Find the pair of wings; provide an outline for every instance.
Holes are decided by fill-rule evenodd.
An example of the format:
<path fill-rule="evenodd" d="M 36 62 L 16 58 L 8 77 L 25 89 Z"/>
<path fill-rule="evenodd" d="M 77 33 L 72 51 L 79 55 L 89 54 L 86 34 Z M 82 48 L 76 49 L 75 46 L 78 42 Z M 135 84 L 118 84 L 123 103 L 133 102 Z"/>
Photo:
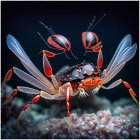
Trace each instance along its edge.
<path fill-rule="evenodd" d="M 105 75 L 103 82 L 103 84 L 105 84 L 109 82 L 114 76 L 116 76 L 125 65 L 127 61 L 128 61 L 135 55 L 137 47 L 137 44 L 136 43 L 132 45 L 132 38 L 130 34 L 129 34 L 125 36 L 122 40 L 118 46 L 116 52 L 115 50 L 115 54 L 114 54 L 112 59 L 109 64 L 106 70 Z"/>
<path fill-rule="evenodd" d="M 115 53 L 106 70 L 105 76 L 104 77 L 103 84 L 105 84 L 109 82 L 115 75 L 117 75 L 124 66 L 127 61 L 128 61 L 135 55 L 137 47 L 136 42 L 133 46 L 132 43 L 132 38 L 130 34 L 129 34 L 125 36 L 120 43 Z M 41 73 L 36 67 L 27 55 L 23 49 L 20 44 L 13 36 L 9 34 L 7 37 L 7 44 L 9 49 L 20 59 L 22 63 L 29 72 L 40 81 L 45 84 L 49 86 L 51 86 L 51 84 Z"/>

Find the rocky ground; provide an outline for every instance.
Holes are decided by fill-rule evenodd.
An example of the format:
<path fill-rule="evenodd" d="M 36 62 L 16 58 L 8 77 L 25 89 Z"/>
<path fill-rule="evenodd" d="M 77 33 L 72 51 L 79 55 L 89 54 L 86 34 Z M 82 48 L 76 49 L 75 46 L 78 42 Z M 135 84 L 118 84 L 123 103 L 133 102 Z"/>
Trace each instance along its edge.
<path fill-rule="evenodd" d="M 73 134 L 69 129 L 68 125 L 66 105 L 66 101 L 45 101 L 39 105 L 39 103 L 33 104 L 31 106 L 23 115 L 18 124 L 16 120 L 19 114 L 23 109 L 27 102 L 25 104 L 24 100 L 18 97 L 14 97 L 12 101 L 6 105 L 3 104 L 5 100 L 12 91 L 12 89 L 9 85 L 2 89 L 1 94 L 1 117 L 2 121 L 1 126 L 1 137 L 6 139 L 33 138 L 119 138 L 117 139 L 126 138 L 139 138 L 139 110 L 137 106 L 133 102 L 130 98 L 127 99 L 123 98 L 118 101 L 112 103 L 107 99 L 103 97 L 99 97 L 95 95 L 86 97 L 86 101 L 84 98 L 74 97 L 70 99 L 71 109 L 71 122 Z"/>

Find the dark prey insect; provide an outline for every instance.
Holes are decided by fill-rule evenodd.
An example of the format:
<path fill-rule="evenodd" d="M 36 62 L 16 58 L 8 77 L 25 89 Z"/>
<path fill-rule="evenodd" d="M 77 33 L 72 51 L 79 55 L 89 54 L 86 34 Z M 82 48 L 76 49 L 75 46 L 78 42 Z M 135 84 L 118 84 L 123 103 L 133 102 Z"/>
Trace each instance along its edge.
<path fill-rule="evenodd" d="M 63 52 L 57 53 L 58 54 L 45 50 L 43 50 L 43 52 L 46 56 L 51 57 L 53 57 L 60 54 L 64 53 L 67 58 L 69 59 L 71 59 L 67 56 L 66 51 L 70 51 L 74 58 L 75 57 L 77 59 L 78 59 L 73 53 L 71 50 L 71 44 L 69 40 L 64 36 L 56 34 L 54 31 L 42 22 L 40 22 L 51 34 L 52 35 L 48 37 L 47 42 L 45 40 L 39 32 L 38 33 L 39 35 L 45 43 L 49 47 L 52 49 L 59 50 Z"/>
<path fill-rule="evenodd" d="M 32 101 L 28 103 L 20 114 L 18 118 L 18 121 L 24 112 L 31 104 L 36 102 L 42 97 L 46 99 L 53 100 L 59 100 L 66 99 L 67 104 L 68 116 L 68 124 L 71 131 L 72 133 L 72 129 L 70 119 L 70 106 L 69 102 L 70 96 L 74 96 L 78 94 L 82 97 L 87 95 L 91 93 L 95 93 L 94 94 L 98 92 L 100 88 L 106 89 L 110 89 L 115 87 L 122 83 L 126 86 L 129 91 L 130 94 L 136 103 L 138 104 L 138 102 L 136 98 L 135 97 L 136 95 L 130 85 L 125 81 L 121 79 L 117 80 L 107 87 L 103 86 L 107 83 L 115 76 L 116 76 L 125 65 L 135 54 L 137 46 L 136 43 L 132 45 L 132 40 L 131 35 L 127 35 L 123 38 L 118 47 L 114 55 L 107 68 L 108 69 L 104 69 L 103 74 L 99 68 L 100 67 L 102 66 L 103 57 L 102 56 L 101 49 L 98 54 L 97 65 L 96 67 L 93 63 L 86 62 L 76 65 L 60 71 L 56 76 L 53 75 L 51 66 L 45 54 L 43 54 L 43 65 L 44 71 L 46 76 L 51 78 L 52 79 L 52 83 L 44 76 L 42 74 L 36 67 L 32 62 L 23 49 L 19 43 L 13 36 L 9 34 L 6 39 L 8 47 L 20 60 L 21 62 L 28 71 L 31 74 L 28 74 L 19 69 L 15 67 L 14 67 L 8 71 L 6 75 L 2 85 L 5 85 L 6 82 L 9 81 L 10 77 L 11 77 L 13 72 L 20 78 L 24 81 L 39 89 L 34 89 L 29 87 L 19 86 L 15 89 L 13 91 L 10 96 L 9 96 L 5 102 L 6 105 L 12 98 L 12 97 L 16 95 L 18 91 L 31 94 L 36 94 Z"/>

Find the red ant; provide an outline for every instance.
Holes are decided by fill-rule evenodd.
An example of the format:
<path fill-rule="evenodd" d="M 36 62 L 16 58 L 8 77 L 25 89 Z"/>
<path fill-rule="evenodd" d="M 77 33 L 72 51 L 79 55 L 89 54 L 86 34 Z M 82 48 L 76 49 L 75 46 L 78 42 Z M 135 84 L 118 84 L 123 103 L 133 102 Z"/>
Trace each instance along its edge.
<path fill-rule="evenodd" d="M 60 54 L 64 53 L 67 58 L 69 59 L 71 59 L 67 56 L 66 51 L 70 51 L 74 58 L 78 59 L 73 53 L 71 50 L 71 46 L 70 42 L 66 37 L 61 35 L 57 35 L 54 31 L 42 22 L 40 22 L 51 34 L 52 35 L 48 37 L 47 41 L 45 41 L 45 40 L 39 32 L 38 33 L 39 35 L 45 43 L 49 47 L 52 49 L 64 51 L 56 54 L 57 53 L 53 53 L 49 51 L 43 50 L 43 52 L 46 56 L 51 57 L 53 57 Z"/>
<path fill-rule="evenodd" d="M 103 45 L 101 45 L 102 42 L 101 41 L 99 42 L 98 36 L 93 32 L 91 32 L 93 29 L 97 24 L 98 23 L 100 23 L 98 22 L 102 20 L 101 19 L 105 16 L 107 15 L 105 13 L 95 25 L 94 23 L 94 27 L 93 24 L 95 20 L 95 16 L 91 23 L 89 23 L 89 25 L 87 29 L 87 31 L 82 33 L 82 41 L 85 48 L 85 52 L 84 56 L 85 56 L 87 52 L 99 52 L 102 48 Z M 89 50 L 92 49 L 92 51 L 86 51 Z"/>

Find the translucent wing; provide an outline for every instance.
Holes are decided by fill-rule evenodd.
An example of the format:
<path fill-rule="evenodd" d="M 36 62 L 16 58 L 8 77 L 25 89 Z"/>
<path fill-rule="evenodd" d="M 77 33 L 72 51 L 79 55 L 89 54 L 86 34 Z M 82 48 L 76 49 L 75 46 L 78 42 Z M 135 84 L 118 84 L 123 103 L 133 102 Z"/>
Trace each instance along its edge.
<path fill-rule="evenodd" d="M 29 72 L 39 80 L 43 83 L 50 87 L 52 87 L 52 85 L 41 73 L 32 62 L 23 49 L 20 44 L 13 36 L 9 34 L 8 36 L 7 34 L 7 41 L 6 39 L 8 47 L 19 59 L 20 59 L 22 63 Z"/>
<path fill-rule="evenodd" d="M 129 34 L 125 36 L 120 43 L 113 57 L 108 66 L 106 70 L 105 76 L 103 81 L 103 85 L 104 84 L 110 81 L 114 76 L 118 74 L 120 70 L 124 67 L 125 63 L 128 61 L 135 55 L 137 47 L 136 42 L 133 46 L 132 43 L 132 38 L 130 34 Z"/>

